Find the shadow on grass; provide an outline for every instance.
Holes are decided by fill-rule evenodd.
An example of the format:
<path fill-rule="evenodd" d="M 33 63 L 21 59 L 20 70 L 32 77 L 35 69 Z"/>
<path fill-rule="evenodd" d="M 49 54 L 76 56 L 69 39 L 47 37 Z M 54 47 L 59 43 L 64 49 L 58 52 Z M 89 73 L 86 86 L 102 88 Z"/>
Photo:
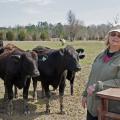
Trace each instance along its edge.
<path fill-rule="evenodd" d="M 58 100 L 59 98 L 59 93 L 55 91 L 50 91 L 51 98 L 49 99 L 52 100 Z M 37 90 L 37 99 L 40 101 L 44 101 L 45 99 L 45 95 L 43 98 L 42 95 L 42 91 L 41 90 Z M 29 90 L 29 93 L 32 97 L 33 95 L 33 91 Z M 64 95 L 64 97 L 66 96 L 70 96 L 68 95 Z"/>
<path fill-rule="evenodd" d="M 37 104 L 45 104 L 46 97 L 44 97 L 46 96 L 42 97 L 42 93 L 41 90 L 37 90 L 37 101 L 39 101 L 34 103 Z M 58 91 L 50 91 L 50 97 L 51 95 L 50 100 L 50 101 L 57 100 L 59 100 L 59 95 Z M 29 91 L 29 93 L 32 97 L 33 94 L 33 91 Z M 66 97 L 71 96 L 69 95 L 64 95 L 64 100 L 65 98 Z M 32 100 L 33 102 L 33 98 L 31 98 Z M 59 104 L 59 103 L 58 102 L 58 104 Z"/>
<path fill-rule="evenodd" d="M 0 99 L 0 120 L 33 120 L 39 116 L 41 115 L 45 115 L 47 113 L 43 112 L 36 112 L 37 107 L 36 106 L 35 104 L 29 103 L 30 99 L 28 102 L 29 107 L 30 111 L 30 114 L 28 115 L 24 115 L 23 110 L 23 100 L 21 99 L 13 100 L 13 107 L 14 105 L 13 111 L 13 115 L 11 116 L 10 117 L 7 113 L 7 102 L 4 101 L 4 99 Z"/>
<path fill-rule="evenodd" d="M 0 100 L 0 120 L 33 120 L 43 115 L 47 115 L 45 111 L 36 112 L 37 106 L 37 104 L 41 105 L 45 104 L 45 99 L 38 98 L 38 102 L 36 103 L 32 102 L 32 98 L 31 97 L 28 101 L 29 108 L 30 110 L 30 114 L 28 115 L 24 115 L 23 110 L 23 99 L 19 98 L 20 99 L 14 99 L 13 102 L 13 108 L 14 106 L 13 111 L 13 115 L 11 116 L 10 117 L 7 113 L 7 103 L 3 98 L 1 99 Z M 54 99 L 58 99 L 59 97 L 59 96 L 55 94 L 57 93 L 52 93 L 51 100 Z M 40 91 L 38 91 L 38 94 L 42 92 Z M 52 114 L 51 112 L 50 115 Z"/>

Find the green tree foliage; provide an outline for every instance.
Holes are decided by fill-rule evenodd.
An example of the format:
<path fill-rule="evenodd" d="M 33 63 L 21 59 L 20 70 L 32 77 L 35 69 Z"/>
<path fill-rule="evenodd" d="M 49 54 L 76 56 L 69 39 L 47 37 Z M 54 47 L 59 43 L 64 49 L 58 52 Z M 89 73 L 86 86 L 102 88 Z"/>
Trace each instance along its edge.
<path fill-rule="evenodd" d="M 6 34 L 6 39 L 11 41 L 15 39 L 14 32 L 10 31 L 7 31 Z"/>
<path fill-rule="evenodd" d="M 35 42 L 37 39 L 37 34 L 35 33 L 33 33 L 32 38 Z"/>
<path fill-rule="evenodd" d="M 55 33 L 57 36 L 55 37 L 62 38 L 63 38 L 64 34 L 64 29 L 62 24 L 61 23 L 57 23 L 57 25 L 55 27 Z"/>
<path fill-rule="evenodd" d="M 0 35 L 0 40 L 3 40 L 4 38 L 4 34 L 1 30 Z"/>
<path fill-rule="evenodd" d="M 49 27 L 47 22 L 46 21 L 44 22 L 38 22 L 38 25 L 37 25 L 40 30 L 41 31 L 46 30 L 44 31 L 48 31 L 48 27 Z"/>
<path fill-rule="evenodd" d="M 49 26 L 47 22 L 46 21 L 44 22 L 38 22 L 38 23 L 37 27 L 39 32 L 40 32 L 40 39 L 43 40 L 49 40 Z"/>
<path fill-rule="evenodd" d="M 23 30 L 21 30 L 18 34 L 18 40 L 23 41 L 25 40 L 26 36 L 26 32 Z"/>
<path fill-rule="evenodd" d="M 36 25 L 32 25 L 30 24 L 24 27 L 25 26 L 18 26 L 6 28 L 0 28 L 0 31 L 4 33 L 0 33 L 0 39 L 7 40 L 18 40 L 22 41 L 27 40 L 50 40 L 50 38 L 63 38 L 67 40 L 69 40 L 73 41 L 74 39 L 77 40 L 100 40 L 104 39 L 104 37 L 108 31 L 109 31 L 112 26 L 109 24 L 105 24 L 95 25 L 85 26 L 83 20 L 82 22 L 76 19 L 76 18 L 73 12 L 71 11 L 69 11 L 67 15 L 68 15 L 68 23 L 63 25 L 64 24 L 59 23 L 55 24 L 49 24 L 45 21 L 46 22 L 38 22 L 38 24 Z M 58 39 L 54 39 L 56 40 Z M 18 39 L 15 39 L 16 38 Z"/>
<path fill-rule="evenodd" d="M 42 33 L 41 31 L 40 39 L 44 41 L 45 40 L 49 40 L 48 32 L 44 31 Z"/>

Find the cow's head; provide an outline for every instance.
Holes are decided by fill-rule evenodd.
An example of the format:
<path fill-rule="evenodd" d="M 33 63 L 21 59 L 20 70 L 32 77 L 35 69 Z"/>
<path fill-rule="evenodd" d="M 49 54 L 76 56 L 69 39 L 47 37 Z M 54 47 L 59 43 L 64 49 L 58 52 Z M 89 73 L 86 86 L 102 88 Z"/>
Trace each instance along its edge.
<path fill-rule="evenodd" d="M 40 74 L 38 68 L 38 57 L 36 53 L 32 51 L 31 52 L 29 51 L 27 52 L 26 52 L 21 56 L 22 62 L 22 64 L 23 68 L 22 68 L 24 72 L 28 75 L 35 77 L 35 76 L 39 76 Z"/>
<path fill-rule="evenodd" d="M 84 50 L 83 48 L 76 49 L 77 53 L 78 52 L 80 60 L 81 59 L 83 59 L 85 57 Z"/>
<path fill-rule="evenodd" d="M 65 57 L 65 60 L 67 69 L 71 71 L 75 71 L 75 72 L 80 70 L 81 68 L 79 64 L 79 55 L 77 51 L 71 46 L 66 46 L 68 47 L 64 48 L 63 52 L 64 51 L 63 53 Z"/>

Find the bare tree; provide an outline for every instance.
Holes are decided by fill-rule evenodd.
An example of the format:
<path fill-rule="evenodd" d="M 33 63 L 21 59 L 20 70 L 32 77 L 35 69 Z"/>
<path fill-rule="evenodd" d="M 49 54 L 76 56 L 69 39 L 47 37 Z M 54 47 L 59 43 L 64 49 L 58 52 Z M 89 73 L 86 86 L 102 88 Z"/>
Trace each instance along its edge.
<path fill-rule="evenodd" d="M 119 14 L 115 14 L 117 15 L 113 17 L 113 22 L 108 21 L 108 24 L 112 27 L 119 25 L 120 25 L 120 18 Z"/>
<path fill-rule="evenodd" d="M 114 18 L 114 24 L 117 25 L 119 24 L 119 19 L 120 21 L 119 17 L 120 19 L 119 14 L 117 14 Z"/>
<path fill-rule="evenodd" d="M 68 27 L 69 34 L 69 38 L 72 42 L 75 38 L 75 37 L 79 30 L 79 20 L 77 20 L 74 13 L 70 10 L 69 11 L 67 15 Z"/>

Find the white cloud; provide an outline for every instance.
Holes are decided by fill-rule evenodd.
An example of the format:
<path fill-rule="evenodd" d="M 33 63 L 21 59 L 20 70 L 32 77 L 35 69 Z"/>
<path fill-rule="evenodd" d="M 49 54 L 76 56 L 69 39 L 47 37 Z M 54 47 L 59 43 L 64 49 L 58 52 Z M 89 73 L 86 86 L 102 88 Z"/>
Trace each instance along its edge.
<path fill-rule="evenodd" d="M 35 3 L 39 5 L 45 5 L 49 4 L 53 2 L 53 0 L 0 0 L 0 3 L 6 3 L 10 2 L 8 3 L 12 2 L 16 3 L 14 2 L 23 4 L 30 3 L 32 4 Z"/>

